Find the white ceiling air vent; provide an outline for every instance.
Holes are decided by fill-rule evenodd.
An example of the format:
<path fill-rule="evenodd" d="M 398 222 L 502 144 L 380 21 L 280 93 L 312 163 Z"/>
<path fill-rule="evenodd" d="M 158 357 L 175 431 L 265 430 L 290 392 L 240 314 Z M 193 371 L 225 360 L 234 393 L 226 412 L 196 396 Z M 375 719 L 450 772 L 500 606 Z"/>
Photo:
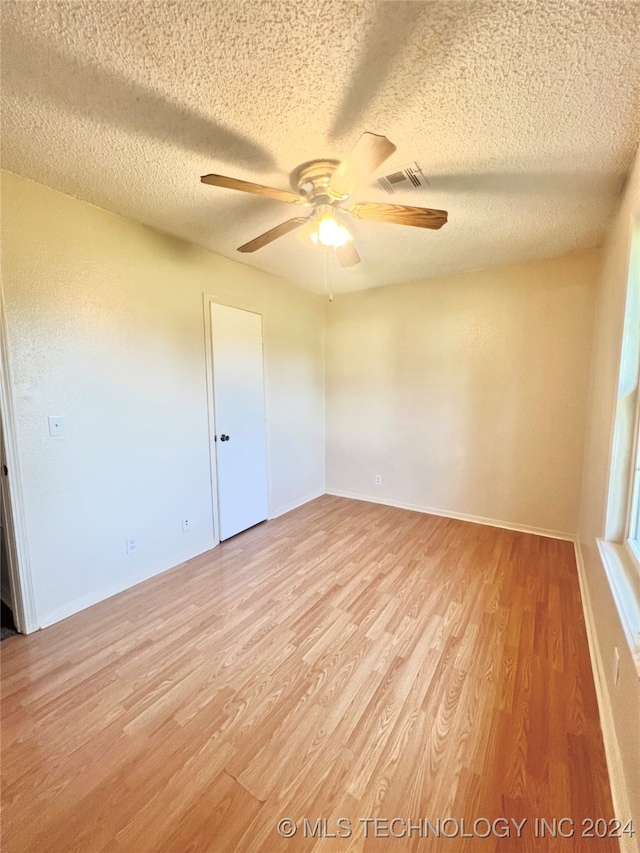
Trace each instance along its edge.
<path fill-rule="evenodd" d="M 428 182 L 422 171 L 418 163 L 414 162 L 378 179 L 378 184 L 390 194 L 394 194 L 398 192 L 412 190 L 428 186 Z"/>

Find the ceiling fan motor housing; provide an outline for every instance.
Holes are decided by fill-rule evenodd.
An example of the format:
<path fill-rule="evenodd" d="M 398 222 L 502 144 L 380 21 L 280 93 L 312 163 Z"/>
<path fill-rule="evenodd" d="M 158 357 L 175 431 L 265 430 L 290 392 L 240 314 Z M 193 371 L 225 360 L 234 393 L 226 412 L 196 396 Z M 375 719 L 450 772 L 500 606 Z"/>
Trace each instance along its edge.
<path fill-rule="evenodd" d="M 338 160 L 318 159 L 305 162 L 296 168 L 291 174 L 291 187 L 305 199 L 307 204 L 311 206 L 322 204 L 332 204 L 345 199 L 347 195 L 337 195 L 329 190 L 330 179 L 339 164 Z"/>

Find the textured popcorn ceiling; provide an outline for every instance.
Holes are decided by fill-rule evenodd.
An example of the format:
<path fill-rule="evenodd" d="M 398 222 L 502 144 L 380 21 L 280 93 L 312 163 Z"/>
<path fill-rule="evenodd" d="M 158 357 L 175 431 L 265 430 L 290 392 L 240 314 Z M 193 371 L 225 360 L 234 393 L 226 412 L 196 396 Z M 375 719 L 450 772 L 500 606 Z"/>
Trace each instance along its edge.
<path fill-rule="evenodd" d="M 331 271 L 337 293 L 561 254 L 601 243 L 639 139 L 640 3 L 495 0 L 484 2 L 401 2 L 397 0 L 244 0 L 240 2 L 10 2 L 2 1 L 2 166 L 11 171 L 313 289 L 323 289 L 323 256 L 304 248 L 291 233 L 253 255 L 238 255 L 236 247 L 301 211 L 295 206 L 200 184 L 199 175 L 212 171 L 288 189 L 289 172 L 300 162 L 316 157 L 342 157 L 365 129 L 387 135 L 398 147 L 380 174 L 417 159 L 431 186 L 390 198 L 373 181 L 352 197 L 448 209 L 450 222 L 440 231 L 349 220 L 363 263 L 351 269 Z"/>

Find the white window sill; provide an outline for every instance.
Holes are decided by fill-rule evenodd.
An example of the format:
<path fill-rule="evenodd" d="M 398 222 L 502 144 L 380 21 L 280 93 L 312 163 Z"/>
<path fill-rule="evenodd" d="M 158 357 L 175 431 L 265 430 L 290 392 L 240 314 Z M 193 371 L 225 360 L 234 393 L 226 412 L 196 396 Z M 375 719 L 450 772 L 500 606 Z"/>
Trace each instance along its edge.
<path fill-rule="evenodd" d="M 629 647 L 632 653 L 638 675 L 640 679 L 640 577 L 631 555 L 624 545 L 605 541 L 597 540 L 601 557 L 609 582 Z"/>

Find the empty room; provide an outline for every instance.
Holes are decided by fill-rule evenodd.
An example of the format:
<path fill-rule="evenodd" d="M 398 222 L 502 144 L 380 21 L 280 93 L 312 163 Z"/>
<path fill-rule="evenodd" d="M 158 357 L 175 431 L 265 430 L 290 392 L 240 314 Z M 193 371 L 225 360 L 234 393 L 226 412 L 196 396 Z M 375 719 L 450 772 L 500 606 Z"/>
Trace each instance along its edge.
<path fill-rule="evenodd" d="M 640 851 L 640 3 L 599 0 L 210 0 L 0 0 L 1 72 L 0 415 L 2 539 L 1 753 L 2 853 L 194 853 L 610 851 Z"/>

